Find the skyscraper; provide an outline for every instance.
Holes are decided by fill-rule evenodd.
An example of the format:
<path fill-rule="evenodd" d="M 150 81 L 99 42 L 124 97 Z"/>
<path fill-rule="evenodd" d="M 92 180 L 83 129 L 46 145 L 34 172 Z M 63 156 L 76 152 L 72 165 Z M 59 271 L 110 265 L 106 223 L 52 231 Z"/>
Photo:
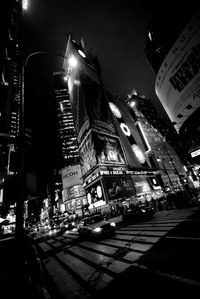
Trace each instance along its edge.
<path fill-rule="evenodd" d="M 56 121 L 57 133 L 57 146 L 56 155 L 57 165 L 58 171 L 65 167 L 65 166 L 72 165 L 79 162 L 79 156 L 77 139 L 77 135 L 75 130 L 74 121 L 73 117 L 71 104 L 68 90 L 68 86 L 64 80 L 64 73 L 60 72 L 53 72 L 54 82 L 54 88 L 56 107 L 56 115 L 57 123 Z"/>
<path fill-rule="evenodd" d="M 65 56 L 69 58 L 64 61 L 63 67 L 67 77 L 67 81 L 77 135 L 82 168 L 84 185 L 86 192 L 88 204 L 91 211 L 98 209 L 104 210 L 117 207 L 117 205 L 127 200 L 134 200 L 139 195 L 152 192 L 152 189 L 147 179 L 148 174 L 155 175 L 156 169 L 153 169 L 145 152 L 144 143 L 123 103 L 116 103 L 104 88 L 101 78 L 101 69 L 97 57 L 88 52 L 83 43 L 78 43 L 69 37 Z M 116 192 L 116 184 L 118 188 Z"/>
<path fill-rule="evenodd" d="M 132 107 L 136 107 L 137 110 L 141 112 L 150 124 L 156 129 L 169 141 L 173 142 L 173 141 L 177 142 L 177 137 L 178 135 L 172 123 L 167 115 L 164 118 L 159 115 L 158 111 L 155 106 L 151 99 L 148 98 L 143 95 L 140 95 L 136 93 L 135 94 L 129 95 L 124 101 Z"/>

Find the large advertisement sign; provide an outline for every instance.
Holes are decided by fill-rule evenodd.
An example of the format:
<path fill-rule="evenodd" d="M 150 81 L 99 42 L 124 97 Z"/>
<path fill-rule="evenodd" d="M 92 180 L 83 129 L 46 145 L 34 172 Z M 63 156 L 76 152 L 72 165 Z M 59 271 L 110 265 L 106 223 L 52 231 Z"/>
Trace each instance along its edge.
<path fill-rule="evenodd" d="M 139 175 L 137 176 L 132 176 L 133 181 L 135 189 L 136 189 L 136 193 L 137 195 L 147 193 L 152 191 L 152 190 L 149 183 L 146 178 L 145 176 Z"/>
<path fill-rule="evenodd" d="M 104 179 L 105 185 L 105 189 L 109 200 L 113 200 L 126 197 L 127 198 L 128 198 L 136 194 L 131 178 L 131 176 L 127 176 L 129 175 L 125 176 L 115 176 L 105 177 Z"/>
<path fill-rule="evenodd" d="M 86 189 L 86 193 L 87 201 L 89 205 L 89 209 L 92 208 L 96 208 L 106 204 L 106 201 L 103 194 L 103 190 L 102 185 L 100 180 L 90 186 Z"/>
<path fill-rule="evenodd" d="M 85 174 L 96 165 L 97 165 L 96 152 L 94 143 L 92 139 L 92 136 L 91 131 L 85 138 L 79 149 L 79 153 L 81 161 L 83 175 Z"/>
<path fill-rule="evenodd" d="M 178 132 L 182 125 L 195 110 L 200 107 L 200 20 L 197 13 L 180 35 L 163 62 L 157 76 L 155 88 L 156 93 L 168 115 L 172 122 L 177 122 L 175 126 Z"/>
<path fill-rule="evenodd" d="M 97 158 L 98 163 L 107 164 L 121 164 L 119 165 L 125 164 L 125 159 L 120 142 L 119 138 L 114 136 L 107 135 L 97 132 L 92 132 L 92 136 L 95 146 Z"/>
<path fill-rule="evenodd" d="M 115 136 L 108 135 L 94 131 L 90 131 L 90 132 L 84 140 L 79 150 L 81 160 L 83 175 L 93 167 L 97 165 L 97 164 L 116 165 L 125 165 L 125 159 L 120 142 L 119 138 Z"/>
<path fill-rule="evenodd" d="M 79 165 L 75 165 L 67 167 L 66 167 L 61 171 L 62 177 L 63 189 L 65 189 L 73 186 L 82 184 L 83 182 L 82 177 L 81 166 Z"/>

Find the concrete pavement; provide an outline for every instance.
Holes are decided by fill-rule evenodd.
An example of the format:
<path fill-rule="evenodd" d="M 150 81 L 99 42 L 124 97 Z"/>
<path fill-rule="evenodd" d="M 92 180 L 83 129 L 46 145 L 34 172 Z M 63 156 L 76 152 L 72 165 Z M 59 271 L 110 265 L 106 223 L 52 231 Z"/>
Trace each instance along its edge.
<path fill-rule="evenodd" d="M 94 256 L 99 257 L 95 253 L 81 248 L 81 245 L 77 246 L 71 245 L 64 250 L 58 249 L 52 257 L 50 255 L 45 260 L 48 274 L 50 274 L 50 279 L 47 283 L 52 286 L 52 278 L 56 285 L 56 289 L 53 290 L 53 299 L 67 298 L 74 299 L 81 298 L 80 294 L 85 298 L 120 298 L 124 296 L 131 299 L 136 294 L 143 298 L 150 295 L 155 298 L 175 295 L 193 294 L 200 291 L 200 279 L 198 279 L 199 259 L 199 253 L 200 249 L 199 242 L 200 207 L 176 210 L 158 211 L 152 220 L 146 222 L 146 226 L 151 223 L 159 229 L 158 223 L 162 226 L 166 223 L 177 223 L 178 218 L 184 219 L 180 224 L 169 230 L 169 232 L 161 237 L 160 241 L 153 246 L 139 258 L 133 260 L 131 255 L 130 265 L 125 269 L 113 268 L 116 262 L 122 266 L 125 265 L 117 259 L 111 262 L 112 270 L 106 263 L 107 274 L 116 273 L 115 278 L 109 281 L 109 277 L 103 279 L 104 283 L 108 280 L 108 285 L 102 288 L 91 297 L 92 292 L 85 293 L 85 289 L 80 288 L 80 284 L 76 285 L 79 280 L 74 279 L 73 275 L 68 274 L 64 267 L 69 267 L 78 274 L 77 279 L 79 275 L 83 275 L 82 279 L 87 282 L 86 274 L 89 275 L 85 268 L 86 264 L 76 257 L 83 253 L 90 255 L 84 257 L 94 262 Z M 116 222 L 119 229 L 123 228 L 121 216 L 119 216 L 108 220 Z M 67 285 L 67 281 L 74 285 L 75 290 L 80 289 L 80 293 L 76 295 L 69 292 L 70 286 Z M 84 242 L 85 246 L 91 246 L 97 251 L 97 246 Z M 105 252 L 113 247 L 101 247 Z M 144 222 L 136 224 L 136 226 L 145 226 Z M 91 263 L 89 267 L 91 273 L 94 273 Z M 134 248 L 138 243 L 134 241 L 132 244 Z M 194 251 L 191 244 L 195 244 L 196 248 Z M 102 277 L 103 272 L 97 270 L 96 275 L 100 272 Z M 105 244 L 114 244 L 111 240 Z M 193 215 L 187 219 L 187 215 Z M 77 269 L 74 269 L 75 262 Z M 115 241 L 123 243 L 122 238 L 121 241 Z M 87 284 L 86 289 L 90 288 Z M 110 258 L 105 260 L 109 262 Z M 117 254 L 121 253 L 120 249 Z M 128 258 L 127 254 L 124 258 Z M 98 260 L 96 265 L 98 266 Z"/>
<path fill-rule="evenodd" d="M 162 299 L 166 295 L 171 296 L 176 293 L 181 295 L 192 294 L 200 290 L 198 275 L 200 266 L 199 257 L 200 247 L 199 243 L 200 237 L 199 233 L 200 215 L 200 207 L 194 207 L 181 210 L 183 216 L 189 209 L 192 215 L 188 220 L 180 224 L 159 242 L 141 258 L 122 273 L 109 283 L 109 286 L 95 294 L 94 298 L 110 297 L 111 295 L 118 298 L 126 295 L 127 298 L 131 298 L 136 294 L 143 298 L 151 294 L 153 297 L 162 295 Z M 43 265 L 38 254 L 35 250 L 35 246 L 29 242 L 30 240 L 24 239 L 20 243 L 12 238 L 0 243 L 0 263 L 1 267 L 0 276 L 1 294 L 1 298 L 9 299 L 14 297 L 34 299 L 46 299 L 51 296 L 47 290 L 51 283 L 47 278 Z M 162 222 L 165 219 L 175 217 L 180 210 L 164 210 L 158 211 L 152 221 Z M 59 269 L 55 278 L 60 285 L 66 287 L 65 273 L 61 274 Z M 117 222 L 117 227 L 122 226 L 122 217 L 118 216 L 108 220 Z M 57 288 L 58 293 L 50 299 L 69 298 L 62 295 Z M 87 297 L 86 292 L 79 290 L 82 295 L 81 299 Z M 56 264 L 51 264 L 52 271 L 56 271 Z M 71 278 L 71 282 L 76 287 L 76 280 Z M 66 279 L 69 281 L 69 275 Z M 61 292 L 63 288 L 59 287 Z"/>

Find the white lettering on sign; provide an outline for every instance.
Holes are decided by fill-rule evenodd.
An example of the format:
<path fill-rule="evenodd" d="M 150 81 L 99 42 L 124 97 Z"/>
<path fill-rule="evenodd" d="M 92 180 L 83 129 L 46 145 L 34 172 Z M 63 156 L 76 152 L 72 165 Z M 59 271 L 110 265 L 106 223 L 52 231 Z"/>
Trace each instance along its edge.
<path fill-rule="evenodd" d="M 197 150 L 191 153 L 191 157 L 194 157 L 200 155 L 200 149 Z"/>

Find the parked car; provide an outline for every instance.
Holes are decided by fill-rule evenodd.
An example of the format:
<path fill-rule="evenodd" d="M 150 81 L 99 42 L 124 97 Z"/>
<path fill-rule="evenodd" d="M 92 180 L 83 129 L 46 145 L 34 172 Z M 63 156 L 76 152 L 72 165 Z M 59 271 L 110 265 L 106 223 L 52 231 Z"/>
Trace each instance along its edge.
<path fill-rule="evenodd" d="M 78 225 L 77 228 L 79 235 L 85 237 L 99 237 L 112 234 L 115 232 L 115 228 L 116 226 L 115 222 L 110 222 L 104 219 L 104 217 L 100 215 L 92 215 L 94 216 L 89 216 L 82 219 Z"/>
<path fill-rule="evenodd" d="M 125 221 L 137 221 L 147 219 L 149 219 L 154 216 L 155 210 L 154 208 L 150 206 L 140 205 L 136 205 L 131 207 L 122 214 L 122 220 Z"/>

